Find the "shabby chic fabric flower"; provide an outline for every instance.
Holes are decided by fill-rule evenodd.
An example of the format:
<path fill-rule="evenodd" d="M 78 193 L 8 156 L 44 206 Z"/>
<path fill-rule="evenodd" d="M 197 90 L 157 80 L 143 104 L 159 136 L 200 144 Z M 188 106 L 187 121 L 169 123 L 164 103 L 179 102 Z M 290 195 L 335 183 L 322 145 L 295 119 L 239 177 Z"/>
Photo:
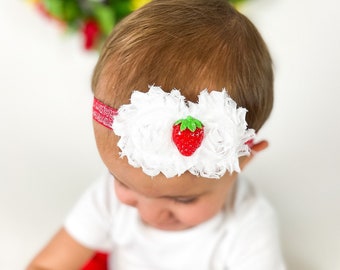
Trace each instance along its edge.
<path fill-rule="evenodd" d="M 195 175 L 210 178 L 219 178 L 227 172 L 232 173 L 233 171 L 240 172 L 239 162 L 238 158 L 249 154 L 249 148 L 246 142 L 254 138 L 255 134 L 254 129 L 248 129 L 245 117 L 247 110 L 243 108 L 237 108 L 236 102 L 232 100 L 225 89 L 221 91 L 211 91 L 203 90 L 198 97 L 198 103 L 186 102 L 185 97 L 181 95 L 180 91 L 175 89 L 168 93 L 156 86 L 150 86 L 149 91 L 145 93 L 137 91 L 132 92 L 130 104 L 123 105 L 119 108 L 117 117 L 115 116 L 112 128 L 116 135 L 120 136 L 118 146 L 121 150 L 121 157 L 126 156 L 130 165 L 142 169 L 146 174 L 153 176 L 163 173 L 166 177 L 170 178 L 188 171 Z M 172 138 L 172 130 L 175 122 L 189 116 L 197 119 L 204 125 L 204 137 L 200 146 L 191 156 L 184 156 L 178 150 Z"/>

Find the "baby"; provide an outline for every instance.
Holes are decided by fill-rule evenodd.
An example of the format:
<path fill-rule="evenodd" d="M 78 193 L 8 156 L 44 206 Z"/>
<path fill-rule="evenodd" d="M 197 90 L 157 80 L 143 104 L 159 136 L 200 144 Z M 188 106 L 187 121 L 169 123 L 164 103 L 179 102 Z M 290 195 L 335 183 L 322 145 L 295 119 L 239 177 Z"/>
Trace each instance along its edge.
<path fill-rule="evenodd" d="M 254 155 L 267 147 L 267 141 L 256 141 L 255 135 L 269 117 L 273 104 L 273 75 L 271 58 L 265 43 L 252 23 L 224 0 L 154 0 L 121 21 L 114 29 L 103 48 L 93 76 L 92 85 L 94 95 L 93 112 L 95 138 L 100 155 L 108 170 L 83 196 L 68 216 L 63 227 L 31 263 L 28 269 L 80 269 L 98 252 L 108 253 L 107 268 L 117 270 L 175 270 L 179 269 L 234 270 L 284 270 L 275 222 L 275 215 L 266 200 L 239 174 L 252 159 Z"/>

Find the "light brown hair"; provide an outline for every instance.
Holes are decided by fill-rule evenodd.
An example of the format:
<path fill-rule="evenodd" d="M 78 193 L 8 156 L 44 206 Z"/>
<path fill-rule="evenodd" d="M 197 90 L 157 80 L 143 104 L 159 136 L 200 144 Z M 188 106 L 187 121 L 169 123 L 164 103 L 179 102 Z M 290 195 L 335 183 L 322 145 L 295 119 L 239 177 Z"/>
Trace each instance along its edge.
<path fill-rule="evenodd" d="M 116 108 L 123 104 L 128 103 L 132 90 L 147 91 L 149 85 L 161 86 L 167 92 L 174 88 L 179 89 L 188 100 L 195 102 L 198 94 L 202 89 L 217 90 L 225 88 L 238 105 L 247 109 L 247 120 L 249 127 L 259 130 L 270 114 L 273 104 L 273 75 L 271 58 L 267 48 L 261 36 L 253 24 L 243 15 L 238 12 L 225 0 L 154 0 L 128 16 L 116 26 L 104 45 L 92 79 L 92 87 L 95 95 L 104 102 Z"/>

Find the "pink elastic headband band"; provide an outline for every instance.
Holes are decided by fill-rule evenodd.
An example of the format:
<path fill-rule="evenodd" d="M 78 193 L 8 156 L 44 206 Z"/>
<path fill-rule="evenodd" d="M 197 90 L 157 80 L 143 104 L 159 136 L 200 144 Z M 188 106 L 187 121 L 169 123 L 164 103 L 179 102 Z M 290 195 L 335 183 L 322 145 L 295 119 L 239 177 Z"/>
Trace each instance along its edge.
<path fill-rule="evenodd" d="M 112 129 L 112 127 L 114 116 L 116 116 L 118 114 L 118 110 L 111 107 L 103 103 L 96 98 L 94 96 L 93 107 L 93 119 L 100 124 L 106 127 L 107 128 Z"/>

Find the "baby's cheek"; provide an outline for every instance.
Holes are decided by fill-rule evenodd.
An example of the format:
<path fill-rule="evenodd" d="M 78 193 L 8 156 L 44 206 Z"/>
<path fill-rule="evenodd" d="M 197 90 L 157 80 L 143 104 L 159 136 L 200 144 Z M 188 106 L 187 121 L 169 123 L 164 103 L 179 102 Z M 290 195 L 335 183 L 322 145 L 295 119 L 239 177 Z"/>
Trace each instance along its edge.
<path fill-rule="evenodd" d="M 123 187 L 116 183 L 115 186 L 115 192 L 118 199 L 121 203 L 131 206 L 136 206 L 137 202 L 135 194 L 130 190 Z"/>
<path fill-rule="evenodd" d="M 185 209 L 183 209 L 177 213 L 177 218 L 183 223 L 189 226 L 195 226 L 200 224 L 210 219 L 216 215 L 219 212 L 220 208 L 218 207 L 211 207 L 208 205 L 202 204 L 196 206 L 188 207 Z"/>

